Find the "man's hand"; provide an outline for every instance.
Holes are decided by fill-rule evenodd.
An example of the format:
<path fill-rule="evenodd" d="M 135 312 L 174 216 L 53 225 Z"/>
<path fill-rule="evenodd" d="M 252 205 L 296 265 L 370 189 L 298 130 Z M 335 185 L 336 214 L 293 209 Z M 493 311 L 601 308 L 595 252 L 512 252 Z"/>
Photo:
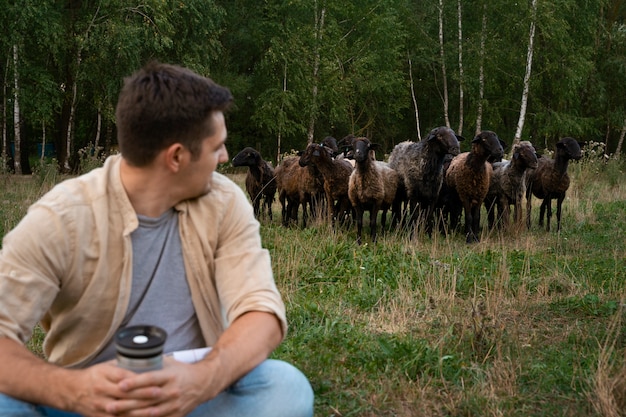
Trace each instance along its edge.
<path fill-rule="evenodd" d="M 138 374 L 133 374 L 118 381 L 114 391 L 118 397 L 107 401 L 105 408 L 108 415 L 122 416 L 181 417 L 186 415 L 203 402 L 207 401 L 206 394 L 207 384 L 211 384 L 211 375 L 203 371 L 204 367 L 195 366 L 179 362 L 167 356 L 164 360 L 164 369 Z"/>

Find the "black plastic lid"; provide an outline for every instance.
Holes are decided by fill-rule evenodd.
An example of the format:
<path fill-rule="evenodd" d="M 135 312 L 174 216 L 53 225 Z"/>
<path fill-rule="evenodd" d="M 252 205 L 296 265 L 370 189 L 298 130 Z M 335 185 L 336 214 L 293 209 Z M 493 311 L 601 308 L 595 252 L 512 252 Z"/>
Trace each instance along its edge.
<path fill-rule="evenodd" d="M 146 325 L 138 325 L 119 329 L 115 336 L 115 344 L 117 353 L 126 357 L 135 358 L 148 358 L 162 354 L 165 341 L 167 337 L 167 333 L 162 329 L 156 326 Z"/>

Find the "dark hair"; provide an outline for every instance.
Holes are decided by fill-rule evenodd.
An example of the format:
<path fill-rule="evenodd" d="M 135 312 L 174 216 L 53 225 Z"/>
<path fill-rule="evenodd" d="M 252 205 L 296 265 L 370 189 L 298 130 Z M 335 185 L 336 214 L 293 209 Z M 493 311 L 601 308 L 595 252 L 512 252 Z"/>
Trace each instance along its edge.
<path fill-rule="evenodd" d="M 151 62 L 131 76 L 124 79 L 124 85 L 120 93 L 116 109 L 116 116 L 118 140 L 121 155 L 133 166 L 145 166 L 152 162 L 159 152 L 174 143 L 180 143 L 191 151 L 192 157 L 197 157 L 200 152 L 202 139 L 214 133 L 210 118 L 213 111 L 226 111 L 234 99 L 228 89 L 186 68 L 157 62 Z"/>

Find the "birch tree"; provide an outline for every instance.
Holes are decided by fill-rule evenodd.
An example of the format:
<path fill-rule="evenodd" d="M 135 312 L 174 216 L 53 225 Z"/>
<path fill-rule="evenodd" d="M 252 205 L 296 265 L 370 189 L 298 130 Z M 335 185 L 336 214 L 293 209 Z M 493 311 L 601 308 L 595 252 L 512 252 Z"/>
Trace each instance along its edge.
<path fill-rule="evenodd" d="M 525 118 L 530 87 L 530 80 L 533 58 L 535 29 L 536 25 L 537 5 L 537 0 L 532 0 L 531 11 L 531 17 L 526 65 L 526 70 L 523 83 L 523 88 L 520 111 L 517 127 L 513 142 L 515 144 L 520 142 L 524 125 Z"/>
<path fill-rule="evenodd" d="M 319 79 L 320 51 L 323 37 L 324 23 L 326 11 L 325 7 L 323 5 L 318 15 L 318 3 L 317 0 L 315 2 L 314 14 L 315 22 L 314 30 L 315 28 L 315 44 L 314 59 L 312 71 L 312 77 L 311 110 L 307 135 L 307 143 L 309 144 L 313 142 L 315 127 L 316 117 L 318 109 L 317 101 L 318 97 Z"/>
<path fill-rule="evenodd" d="M 475 135 L 478 135 L 482 130 L 483 102 L 484 104 L 484 92 L 485 76 L 484 72 L 485 52 L 485 48 L 487 32 L 487 2 L 483 2 L 483 6 L 482 21 L 479 52 L 479 79 L 478 92 L 479 96 L 478 103 Z"/>
<path fill-rule="evenodd" d="M 14 95 L 13 93 L 14 101 L 13 111 L 14 119 L 13 117 L 14 125 L 14 166 L 15 174 L 22 175 L 21 154 L 21 130 L 20 128 L 21 122 L 19 100 L 19 91 L 20 86 L 19 81 L 18 56 L 18 47 L 15 43 L 13 46 L 13 68 L 14 90 Z"/>
<path fill-rule="evenodd" d="M 458 54 L 459 76 L 459 126 L 457 132 L 460 135 L 462 135 L 463 128 L 464 114 L 464 81 L 462 45 L 463 45 L 462 17 L 462 9 L 461 0 L 457 0 L 458 32 Z"/>
<path fill-rule="evenodd" d="M 443 105 L 445 125 L 450 129 L 449 110 L 449 100 L 448 96 L 447 75 L 445 59 L 444 46 L 443 16 L 443 9 L 444 5 L 443 0 L 439 0 L 439 15 L 438 19 L 439 25 L 439 37 L 440 55 L 442 76 L 443 88 Z"/>

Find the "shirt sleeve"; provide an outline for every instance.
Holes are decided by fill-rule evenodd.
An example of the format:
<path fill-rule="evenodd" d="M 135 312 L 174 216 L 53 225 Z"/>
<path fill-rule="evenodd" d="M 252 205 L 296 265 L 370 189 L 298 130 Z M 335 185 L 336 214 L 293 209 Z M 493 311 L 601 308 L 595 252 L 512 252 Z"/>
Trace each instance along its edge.
<path fill-rule="evenodd" d="M 252 208 L 244 193 L 237 185 L 233 184 L 235 188 L 226 202 L 225 209 L 221 220 L 215 256 L 215 276 L 217 289 L 222 305 L 227 325 L 246 312 L 254 311 L 271 312 L 280 320 L 284 338 L 287 330 L 285 307 L 274 280 L 269 251 L 262 247 L 259 223 L 254 216 Z"/>

